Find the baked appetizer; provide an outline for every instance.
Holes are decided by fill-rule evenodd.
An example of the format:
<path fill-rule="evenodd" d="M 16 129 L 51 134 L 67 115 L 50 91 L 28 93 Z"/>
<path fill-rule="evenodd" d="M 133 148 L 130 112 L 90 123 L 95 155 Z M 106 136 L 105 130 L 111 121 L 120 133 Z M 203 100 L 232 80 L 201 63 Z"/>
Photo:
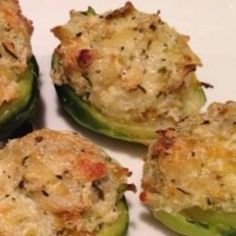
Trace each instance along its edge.
<path fill-rule="evenodd" d="M 142 183 L 143 191 L 140 196 L 143 203 L 150 207 L 155 217 L 171 229 L 181 234 L 189 236 L 231 236 L 236 235 L 236 126 L 236 102 L 228 102 L 224 104 L 218 103 L 212 104 L 206 113 L 194 117 L 185 121 L 176 129 L 168 129 L 159 133 L 159 137 L 150 147 L 149 152 L 145 160 L 144 172 Z"/>
<path fill-rule="evenodd" d="M 66 25 L 55 27 L 52 31 L 61 42 L 54 52 L 52 64 L 52 77 L 55 84 L 57 93 L 64 108 L 74 120 L 86 127 L 103 134 L 117 138 L 135 142 L 148 143 L 155 138 L 155 131 L 166 127 L 173 126 L 187 116 L 197 113 L 204 103 L 205 98 L 201 85 L 197 80 L 194 72 L 197 66 L 201 65 L 199 58 L 195 55 L 187 44 L 189 37 L 180 34 L 161 20 L 159 14 L 147 14 L 137 11 L 131 3 L 127 2 L 124 7 L 98 16 L 93 9 L 89 8 L 87 12 L 71 11 L 71 19 Z"/>
<path fill-rule="evenodd" d="M 37 86 L 36 79 L 38 75 L 38 67 L 35 59 L 32 54 L 30 43 L 30 40 L 33 28 L 31 22 L 25 18 L 22 14 L 17 0 L 0 0 L 0 141 L 6 138 L 11 134 L 30 118 L 34 106 L 37 99 Z"/>
<path fill-rule="evenodd" d="M 127 169 L 122 167 L 108 156 L 105 152 L 78 134 L 70 132 L 61 132 L 44 129 L 44 130 L 35 131 L 21 138 L 9 141 L 4 148 L 0 150 L 0 194 L 1 198 L 0 205 L 0 235 L 16 235 L 15 232 L 21 232 L 20 235 L 25 236 L 73 236 L 77 235 L 84 236 L 125 236 L 128 225 L 128 210 L 123 191 L 136 189 L 132 184 L 127 184 L 126 180 L 130 173 Z"/>

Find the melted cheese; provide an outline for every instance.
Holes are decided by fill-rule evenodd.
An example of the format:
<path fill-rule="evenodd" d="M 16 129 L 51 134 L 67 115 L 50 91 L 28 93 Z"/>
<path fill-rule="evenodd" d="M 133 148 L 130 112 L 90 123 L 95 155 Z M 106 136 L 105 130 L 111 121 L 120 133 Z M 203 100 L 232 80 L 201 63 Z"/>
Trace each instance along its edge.
<path fill-rule="evenodd" d="M 75 89 L 76 93 L 104 114 L 120 122 L 138 122 L 152 124 L 164 117 L 167 119 L 180 120 L 185 116 L 184 111 L 184 105 L 180 98 L 179 93 L 188 86 L 189 75 L 201 64 L 199 59 L 192 51 L 188 45 L 188 37 L 180 34 L 163 22 L 158 14 L 147 14 L 137 11 L 131 3 L 127 3 L 124 7 L 114 11 L 101 15 L 85 14 L 80 12 L 72 11 L 69 23 L 63 26 L 59 26 L 53 29 L 54 34 L 61 40 L 60 46 L 56 49 L 56 53 L 59 58 L 60 69 L 52 72 L 52 76 L 56 85 L 68 84 Z"/>
<path fill-rule="evenodd" d="M 17 80 L 17 75 L 21 72 L 25 70 L 27 66 L 27 62 L 31 55 L 30 38 L 32 30 L 31 22 L 24 18 L 21 14 L 20 8 L 17 0 L 0 0 L 0 106 L 5 103 L 17 98 L 19 93 L 18 81 Z M 6 74 L 5 71 L 9 71 Z"/>
<path fill-rule="evenodd" d="M 155 143 L 150 147 L 149 152 L 145 161 L 144 174 L 142 184 L 144 191 L 141 195 L 141 199 L 155 211 L 162 210 L 169 212 L 179 212 L 183 210 L 197 206 L 205 210 L 214 210 L 228 212 L 236 212 L 236 102 L 229 102 L 225 104 L 215 103 L 211 105 L 206 113 L 195 116 L 185 121 L 175 130 L 171 129 L 161 132 Z"/>
<path fill-rule="evenodd" d="M 126 177 L 129 171 L 110 159 L 107 154 L 84 138 L 77 134 L 69 132 L 61 132 L 46 130 L 39 130 L 20 139 L 12 140 L 2 149 L 0 149 L 0 235 L 13 236 L 20 232 L 22 236 L 35 235 L 33 236 L 74 235 L 96 235 L 96 233 L 104 223 L 111 223 L 116 220 L 119 215 L 116 204 L 124 190 L 126 185 Z"/>

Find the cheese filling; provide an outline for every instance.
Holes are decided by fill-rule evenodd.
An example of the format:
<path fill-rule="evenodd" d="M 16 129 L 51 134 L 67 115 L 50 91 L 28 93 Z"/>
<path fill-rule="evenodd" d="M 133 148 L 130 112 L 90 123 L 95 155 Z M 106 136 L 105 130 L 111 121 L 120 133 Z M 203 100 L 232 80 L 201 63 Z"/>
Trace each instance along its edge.
<path fill-rule="evenodd" d="M 95 236 L 100 229 L 107 224 L 111 224 L 118 218 L 120 213 L 116 204 L 122 196 L 124 191 L 130 187 L 125 181 L 129 174 L 128 170 L 122 167 L 114 161 L 103 151 L 77 134 L 66 132 L 61 132 L 46 130 L 40 130 L 26 136 L 21 139 L 10 141 L 5 148 L 0 149 L 0 235 L 15 235 L 20 231 L 24 236 L 33 235 L 37 236 L 70 235 L 88 235 Z"/>
<path fill-rule="evenodd" d="M 59 26 L 53 29 L 54 34 L 61 40 L 61 44 L 56 50 L 56 54 L 59 58 L 59 66 L 58 70 L 54 70 L 52 74 L 54 81 L 57 85 L 67 84 L 73 88 L 78 95 L 82 97 L 85 101 L 96 107 L 99 111 L 117 121 L 126 123 L 135 122 L 155 124 L 157 120 L 164 117 L 177 121 L 181 120 L 186 114 L 184 114 L 184 104 L 179 94 L 190 87 L 188 80 L 193 76 L 193 72 L 197 66 L 201 65 L 199 58 L 193 53 L 187 43 L 189 38 L 178 33 L 161 20 L 159 14 L 147 14 L 137 11 L 131 3 L 127 3 L 124 7 L 109 13 L 102 15 L 85 14 L 85 13 L 72 11 L 69 23 L 63 26 Z"/>
<path fill-rule="evenodd" d="M 193 117 L 181 123 L 176 130 L 172 129 L 162 131 L 156 141 L 151 147 L 145 161 L 144 173 L 142 183 L 144 191 L 141 195 L 141 200 L 155 211 L 163 210 L 167 212 L 180 212 L 186 209 L 197 207 L 203 210 L 209 210 L 223 212 L 236 212 L 236 128 L 236 102 L 228 102 L 224 104 L 218 103 L 214 103 L 209 107 L 207 112 Z"/>
<path fill-rule="evenodd" d="M 23 71 L 27 68 L 27 62 L 31 55 L 30 38 L 32 30 L 31 22 L 22 16 L 19 6 L 18 1 L 14 0 L 0 0 L 0 107 L 4 104 L 9 102 L 18 98 L 19 94 L 19 86 L 18 82 L 17 75 Z"/>

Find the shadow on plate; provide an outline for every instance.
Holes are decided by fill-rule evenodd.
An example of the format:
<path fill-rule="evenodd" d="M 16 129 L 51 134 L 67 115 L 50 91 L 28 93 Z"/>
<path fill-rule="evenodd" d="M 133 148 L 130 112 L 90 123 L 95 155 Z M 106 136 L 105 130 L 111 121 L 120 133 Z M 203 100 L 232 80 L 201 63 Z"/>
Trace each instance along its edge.
<path fill-rule="evenodd" d="M 162 233 L 166 236 L 180 236 L 180 234 L 178 234 L 170 230 L 161 223 L 158 221 L 153 217 L 151 212 L 145 212 L 141 213 L 140 217 L 141 221 L 145 222 L 146 223 L 152 227 L 153 228 L 157 230 L 157 232 L 159 231 L 164 232 Z"/>
<path fill-rule="evenodd" d="M 35 111 L 32 118 L 32 124 L 33 122 L 34 129 L 40 129 L 45 127 L 45 106 L 44 101 L 40 92 L 41 91 L 42 83 L 41 79 L 41 75 L 39 75 L 38 82 L 38 87 L 39 95 Z"/>
<path fill-rule="evenodd" d="M 57 103 L 58 111 L 57 109 L 58 116 L 62 116 L 70 126 L 73 130 L 75 130 L 80 133 L 87 138 L 91 140 L 96 143 L 96 144 L 105 148 L 110 149 L 112 148 L 112 150 L 118 153 L 125 153 L 133 157 L 140 158 L 144 158 L 145 154 L 147 151 L 147 147 L 143 145 L 116 139 L 111 137 L 105 136 L 105 135 L 94 132 L 76 123 L 63 109 L 60 104 L 59 100 L 57 98 Z"/>

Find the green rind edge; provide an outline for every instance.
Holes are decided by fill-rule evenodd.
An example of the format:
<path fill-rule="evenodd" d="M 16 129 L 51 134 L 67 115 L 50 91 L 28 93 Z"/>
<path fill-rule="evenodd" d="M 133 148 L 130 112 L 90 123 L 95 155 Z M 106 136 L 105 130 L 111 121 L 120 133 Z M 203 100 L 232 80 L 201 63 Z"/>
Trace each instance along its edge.
<path fill-rule="evenodd" d="M 96 111 L 96 109 L 92 106 L 83 101 L 79 96 L 75 94 L 74 90 L 70 87 L 66 85 L 59 86 L 55 85 L 56 91 L 63 107 L 66 112 L 78 123 L 87 128 L 98 133 L 106 135 L 114 138 L 123 140 L 131 142 L 146 144 L 150 143 L 155 137 L 155 133 L 153 129 L 148 128 L 141 126 L 135 126 L 123 124 L 115 122 Z M 136 133 L 136 135 L 132 134 Z"/>
<path fill-rule="evenodd" d="M 37 79 L 39 75 L 39 68 L 36 60 L 34 56 L 29 60 L 28 65 L 28 69 L 25 71 L 23 75 L 29 76 L 28 78 L 31 84 L 31 86 L 27 98 L 21 96 L 21 100 L 17 100 L 16 103 L 14 103 L 7 107 L 7 109 L 12 110 L 13 110 L 13 113 L 7 116 L 6 119 L 3 119 L 0 124 L 0 140 L 2 140 L 6 139 L 25 122 L 32 116 L 36 103 L 38 99 L 38 94 L 39 94 L 37 86 Z"/>
<path fill-rule="evenodd" d="M 56 85 L 55 83 L 55 88 L 60 101 L 65 111 L 79 124 L 93 131 L 116 139 L 137 143 L 143 144 L 147 145 L 151 143 L 155 140 L 157 127 L 155 126 L 150 126 L 143 124 L 131 123 L 129 124 L 118 122 L 108 117 L 103 114 L 91 104 L 83 101 L 81 97 L 76 94 L 73 88 L 68 85 Z M 195 92 L 189 91 L 183 97 L 183 99 L 186 100 L 186 109 L 194 110 L 190 101 L 193 100 L 195 105 L 195 110 L 199 111 L 200 108 L 204 105 L 206 101 L 206 97 L 203 89 L 198 84 L 197 78 L 193 74 L 192 80 L 195 84 L 193 88 Z M 52 69 L 56 71 L 59 63 L 58 61 L 59 59 L 55 51 L 51 62 Z"/>
<path fill-rule="evenodd" d="M 180 214 L 166 213 L 168 212 L 161 211 L 157 211 L 159 212 L 154 212 L 154 217 L 170 229 L 182 235 L 189 236 L 236 236 L 236 228 L 229 227 L 222 224 L 202 223 L 198 221 L 190 220 L 186 219 L 186 217 Z"/>
<path fill-rule="evenodd" d="M 113 223 L 109 225 L 104 225 L 103 227 L 96 236 L 126 236 L 127 234 L 129 222 L 129 217 L 127 201 L 126 200 L 124 196 L 122 199 L 117 202 L 117 206 L 120 212 L 120 214 L 117 220 Z"/>

